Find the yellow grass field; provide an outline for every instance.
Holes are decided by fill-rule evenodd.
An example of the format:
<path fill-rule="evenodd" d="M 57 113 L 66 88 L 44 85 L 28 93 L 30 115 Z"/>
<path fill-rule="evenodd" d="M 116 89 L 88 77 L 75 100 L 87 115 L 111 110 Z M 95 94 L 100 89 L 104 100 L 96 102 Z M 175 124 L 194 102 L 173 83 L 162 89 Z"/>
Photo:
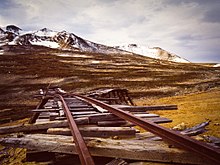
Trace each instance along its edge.
<path fill-rule="evenodd" d="M 153 113 L 159 114 L 161 116 L 169 118 L 173 120 L 173 122 L 172 123 L 162 124 L 165 126 L 171 128 L 179 124 L 184 123 L 187 127 L 191 127 L 202 122 L 208 121 L 209 119 L 210 123 L 208 127 L 208 131 L 204 134 L 208 135 L 217 136 L 215 137 L 220 137 L 220 89 L 212 89 L 212 90 L 200 93 L 189 94 L 181 96 L 179 96 L 167 97 L 155 100 L 144 98 L 135 101 L 137 105 L 151 105 L 172 104 L 177 104 L 178 106 L 178 110 L 162 110 L 154 111 Z"/>

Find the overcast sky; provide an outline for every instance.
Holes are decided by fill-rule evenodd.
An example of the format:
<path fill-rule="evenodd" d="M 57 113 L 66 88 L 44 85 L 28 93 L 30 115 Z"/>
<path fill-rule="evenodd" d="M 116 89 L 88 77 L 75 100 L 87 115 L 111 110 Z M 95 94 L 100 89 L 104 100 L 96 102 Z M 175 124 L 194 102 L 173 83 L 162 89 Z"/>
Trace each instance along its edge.
<path fill-rule="evenodd" d="M 18 26 L 25 30 L 37 30 L 46 27 L 58 31 L 65 30 L 73 33 L 83 38 L 96 42 L 108 45 L 115 45 L 127 43 L 135 43 L 152 47 L 157 46 L 174 53 L 193 62 L 220 62 L 220 0 L 0 0 L 0 26 L 5 26 L 9 24 L 13 24 Z"/>

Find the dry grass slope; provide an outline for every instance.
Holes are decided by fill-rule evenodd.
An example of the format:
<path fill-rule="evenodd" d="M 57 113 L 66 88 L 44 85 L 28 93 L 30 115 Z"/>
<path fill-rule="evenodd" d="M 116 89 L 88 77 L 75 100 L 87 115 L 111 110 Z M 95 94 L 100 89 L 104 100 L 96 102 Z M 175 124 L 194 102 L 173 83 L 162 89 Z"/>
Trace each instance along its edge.
<path fill-rule="evenodd" d="M 35 107 L 38 101 L 32 98 L 33 94 L 37 93 L 40 88 L 44 88 L 50 83 L 53 85 L 58 85 L 67 91 L 84 92 L 94 88 L 105 87 L 117 87 L 126 88 L 130 91 L 133 98 L 139 98 L 143 97 L 156 98 L 167 96 L 180 95 L 184 93 L 188 93 L 200 91 L 205 91 L 211 88 L 220 86 L 220 69 L 196 64 L 186 64 L 166 62 L 140 56 L 115 54 L 111 55 L 97 54 L 77 52 L 70 52 L 66 51 L 60 52 L 56 50 L 49 49 L 37 48 L 38 51 L 31 51 L 35 48 L 28 48 L 28 52 L 25 48 L 21 49 L 12 46 L 6 54 L 0 56 L 0 74 L 1 78 L 0 87 L 0 118 L 10 118 L 13 120 L 27 116 L 26 110 Z M 18 110 L 22 115 L 17 117 Z"/>
<path fill-rule="evenodd" d="M 181 96 L 167 97 L 159 99 L 153 100 L 151 100 L 143 98 L 136 101 L 136 104 L 141 105 L 145 105 L 166 104 L 176 104 L 178 105 L 178 109 L 177 111 L 169 110 L 155 111 L 155 113 L 168 118 L 172 119 L 173 121 L 172 123 L 162 124 L 165 126 L 171 128 L 179 124 L 183 123 L 188 127 L 196 126 L 195 125 L 206 121 L 210 121 L 210 123 L 208 127 L 207 126 L 208 131 L 203 134 L 208 135 L 210 135 L 215 136 L 220 138 L 220 89 L 216 88 L 209 91 L 199 93 L 189 94 Z"/>

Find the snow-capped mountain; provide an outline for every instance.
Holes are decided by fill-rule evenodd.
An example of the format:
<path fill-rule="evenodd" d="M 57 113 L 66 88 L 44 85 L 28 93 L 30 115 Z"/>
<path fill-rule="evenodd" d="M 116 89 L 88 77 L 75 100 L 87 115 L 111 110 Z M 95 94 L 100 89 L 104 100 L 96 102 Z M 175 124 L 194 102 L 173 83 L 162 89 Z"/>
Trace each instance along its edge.
<path fill-rule="evenodd" d="M 177 55 L 173 53 L 171 53 L 159 47 L 154 47 L 150 48 L 145 46 L 140 46 L 136 44 L 129 44 L 127 45 L 115 46 L 115 48 L 123 50 L 130 52 L 132 52 L 136 54 L 142 55 L 153 58 L 164 60 L 176 62 L 185 63 L 189 63 L 189 61 L 185 59 L 180 57 Z"/>
<path fill-rule="evenodd" d="M 104 53 L 108 54 L 113 53 L 127 54 L 129 53 L 122 50 L 119 50 L 112 47 L 99 44 L 83 39 L 75 35 L 75 34 L 64 31 L 59 32 L 55 31 L 45 28 L 36 31 L 26 32 L 21 31 L 21 29 L 16 26 L 12 25 L 10 25 L 5 28 L 0 28 L 0 46 L 3 45 L 38 45 L 53 48 L 65 50 L 74 50 L 91 52 Z"/>
<path fill-rule="evenodd" d="M 19 31 L 22 30 L 18 27 L 13 25 L 10 25 L 3 28 L 0 28 L 0 46 L 3 45 L 4 45 L 9 42 L 13 41 L 14 38 L 18 35 L 19 35 Z"/>
<path fill-rule="evenodd" d="M 59 32 L 44 28 L 40 30 L 34 31 L 22 31 L 22 29 L 14 25 L 9 25 L 0 29 L 0 46 L 7 45 L 33 45 L 44 46 L 57 49 L 66 50 L 82 51 L 109 54 L 117 54 L 115 53 L 124 54 L 133 54 L 133 53 L 141 55 L 148 57 L 176 62 L 181 62 L 185 63 L 190 62 L 174 54 L 168 52 L 158 47 L 150 48 L 133 44 L 112 47 L 100 44 L 95 43 L 84 39 L 72 33 L 64 31 Z"/>

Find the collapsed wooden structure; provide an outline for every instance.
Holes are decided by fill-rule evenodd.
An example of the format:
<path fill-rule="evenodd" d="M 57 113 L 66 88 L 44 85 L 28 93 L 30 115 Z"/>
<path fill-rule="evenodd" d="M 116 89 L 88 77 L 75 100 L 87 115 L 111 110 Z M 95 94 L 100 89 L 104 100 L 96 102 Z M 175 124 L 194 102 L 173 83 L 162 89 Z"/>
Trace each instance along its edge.
<path fill-rule="evenodd" d="M 128 91 L 127 89 L 115 88 L 101 88 L 99 89 L 93 90 L 87 93 L 87 96 L 95 98 L 95 99 L 107 102 L 107 103 L 112 105 L 116 104 L 129 105 L 134 105 L 134 104 L 131 98 L 128 93 Z"/>
<path fill-rule="evenodd" d="M 0 143 L 6 145 L 12 145 L 16 147 L 21 147 L 40 152 L 44 151 L 48 152 L 68 154 L 79 154 L 78 142 L 77 137 L 69 136 L 72 134 L 76 134 L 76 132 L 71 132 L 78 129 L 85 142 L 79 142 L 87 144 L 82 150 L 88 147 L 89 153 L 93 156 L 119 158 L 140 161 L 148 161 L 171 162 L 187 164 L 214 164 L 213 162 L 204 157 L 194 153 L 179 149 L 174 147 L 170 148 L 168 144 L 163 141 L 157 136 L 149 132 L 140 132 L 135 125 L 135 124 L 116 115 L 110 112 L 108 108 L 104 108 L 98 104 L 96 104 L 91 100 L 99 100 L 111 106 L 109 107 L 119 109 L 136 117 L 141 118 L 152 123 L 163 123 L 172 122 L 172 120 L 161 117 L 156 114 L 149 113 L 150 110 L 168 109 L 173 110 L 177 109 L 176 105 L 142 106 L 134 106 L 133 100 L 129 97 L 127 89 L 100 89 L 87 93 L 87 96 L 94 99 L 88 100 L 82 96 L 69 94 L 57 88 L 52 88 L 48 87 L 41 96 L 42 98 L 36 109 L 32 110 L 34 113 L 28 124 L 0 128 L 0 134 L 6 134 L 18 132 L 24 132 L 25 134 L 20 135 L 14 134 L 0 139 Z M 77 125 L 76 129 L 69 127 L 71 122 L 70 120 Z M 65 109 L 69 109 L 70 115 L 72 119 L 69 119 Z M 92 160 L 81 164 L 94 164 Z M 210 147 L 210 151 L 217 155 L 220 153 L 214 151 Z M 85 153 L 81 153 L 82 158 Z M 86 161 L 90 155 L 89 155 L 85 159 Z"/>

